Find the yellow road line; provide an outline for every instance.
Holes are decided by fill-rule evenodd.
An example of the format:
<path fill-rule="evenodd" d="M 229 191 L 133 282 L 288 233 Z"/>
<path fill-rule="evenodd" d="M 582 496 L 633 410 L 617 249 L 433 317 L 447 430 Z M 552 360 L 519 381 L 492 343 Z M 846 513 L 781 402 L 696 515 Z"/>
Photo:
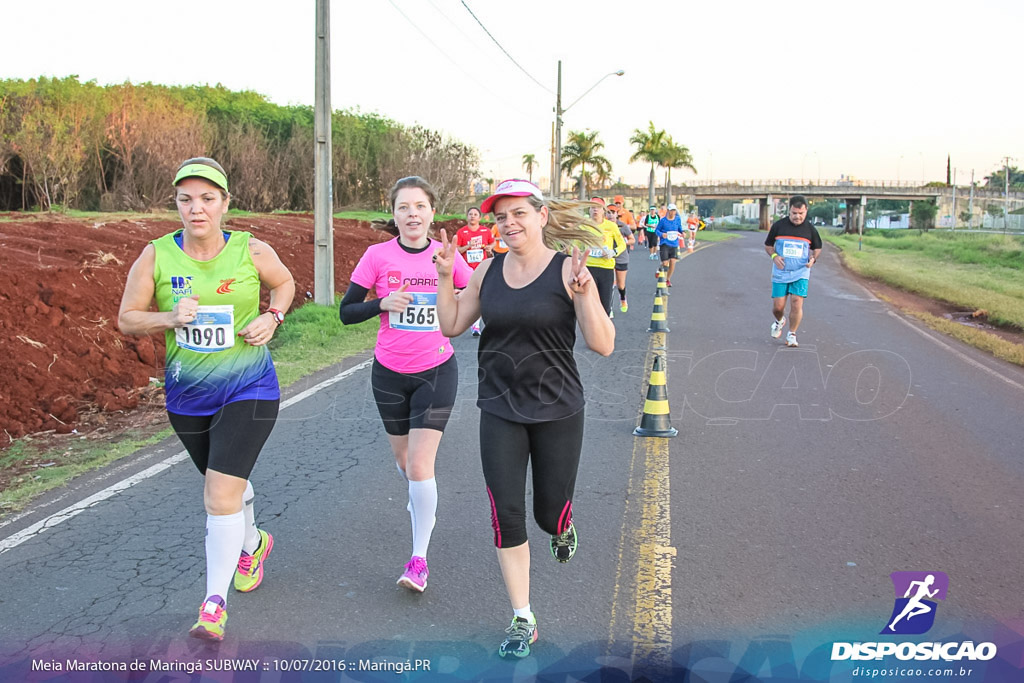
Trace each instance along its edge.
<path fill-rule="evenodd" d="M 631 625 L 632 643 L 631 659 L 634 663 L 641 659 L 647 665 L 670 666 L 672 647 L 672 609 L 671 572 L 676 550 L 671 545 L 669 457 L 668 439 L 635 437 L 630 465 L 626 501 L 621 532 L 609 630 L 611 645 L 616 635 L 615 629 L 618 618 L 618 605 L 623 575 L 635 575 L 635 589 L 626 609 L 625 621 Z M 663 331 L 651 335 L 647 358 L 647 367 L 653 366 L 654 348 L 666 348 L 666 336 Z M 627 568 L 623 552 L 627 546 L 637 549 L 636 566 Z M 630 529 L 631 512 L 638 501 L 640 508 L 639 529 Z M 640 463 L 643 470 L 643 482 L 636 481 Z M 646 381 L 642 388 L 645 397 L 649 385 Z M 636 500 L 638 489 L 641 496 Z"/>
<path fill-rule="evenodd" d="M 676 550 L 671 545 L 670 486 L 669 471 L 669 441 L 664 438 L 636 438 L 645 452 L 646 465 L 643 485 L 640 527 L 637 537 L 639 552 L 633 616 L 633 661 L 643 660 L 651 664 L 670 665 L 672 648 L 672 568 Z"/>

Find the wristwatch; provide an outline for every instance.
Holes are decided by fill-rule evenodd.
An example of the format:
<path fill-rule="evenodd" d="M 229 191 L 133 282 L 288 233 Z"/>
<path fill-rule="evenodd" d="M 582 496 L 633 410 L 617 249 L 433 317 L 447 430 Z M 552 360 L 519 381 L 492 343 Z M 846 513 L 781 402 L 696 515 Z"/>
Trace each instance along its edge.
<path fill-rule="evenodd" d="M 267 311 L 269 313 L 273 316 L 274 320 L 277 325 L 281 325 L 284 321 L 285 317 L 284 313 L 278 309 L 268 308 Z"/>

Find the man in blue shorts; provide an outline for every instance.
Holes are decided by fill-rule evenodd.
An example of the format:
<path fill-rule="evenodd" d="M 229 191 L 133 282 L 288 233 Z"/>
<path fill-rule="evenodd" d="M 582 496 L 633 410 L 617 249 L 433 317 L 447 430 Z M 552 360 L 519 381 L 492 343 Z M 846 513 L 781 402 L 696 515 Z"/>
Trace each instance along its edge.
<path fill-rule="evenodd" d="M 798 194 L 789 200 L 789 214 L 772 225 L 765 242 L 765 249 L 772 259 L 772 293 L 774 321 L 771 326 L 771 337 L 779 338 L 786 323 L 785 310 L 787 300 L 789 300 L 789 331 L 786 337 L 786 346 L 797 347 L 796 332 L 802 320 L 802 306 L 808 292 L 808 280 L 810 271 L 822 249 L 821 239 L 816 229 L 806 220 L 808 208 L 806 199 Z"/>

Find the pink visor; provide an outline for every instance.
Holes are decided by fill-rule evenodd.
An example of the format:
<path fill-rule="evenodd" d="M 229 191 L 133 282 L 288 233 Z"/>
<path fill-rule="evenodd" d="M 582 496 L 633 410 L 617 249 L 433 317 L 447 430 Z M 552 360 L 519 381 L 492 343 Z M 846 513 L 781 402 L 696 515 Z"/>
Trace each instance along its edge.
<path fill-rule="evenodd" d="M 482 202 L 480 209 L 485 214 L 491 212 L 494 204 L 500 198 L 506 196 L 517 196 L 522 197 L 529 196 L 533 196 L 543 201 L 543 195 L 538 187 L 532 183 L 526 180 L 516 179 L 510 179 L 501 182 L 497 187 L 494 194 L 490 196 Z"/>

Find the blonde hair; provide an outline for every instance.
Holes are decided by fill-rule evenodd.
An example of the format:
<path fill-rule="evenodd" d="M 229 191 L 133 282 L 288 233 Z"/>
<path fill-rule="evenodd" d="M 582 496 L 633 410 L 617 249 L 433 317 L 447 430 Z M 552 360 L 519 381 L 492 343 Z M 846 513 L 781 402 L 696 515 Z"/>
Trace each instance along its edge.
<path fill-rule="evenodd" d="M 600 228 L 592 223 L 586 211 L 592 203 L 578 201 L 554 199 L 543 200 L 532 195 L 524 197 L 533 208 L 538 211 L 545 205 L 548 209 L 548 220 L 542 231 L 543 241 L 546 246 L 557 251 L 564 251 L 573 247 L 602 246 L 604 238 Z"/>

